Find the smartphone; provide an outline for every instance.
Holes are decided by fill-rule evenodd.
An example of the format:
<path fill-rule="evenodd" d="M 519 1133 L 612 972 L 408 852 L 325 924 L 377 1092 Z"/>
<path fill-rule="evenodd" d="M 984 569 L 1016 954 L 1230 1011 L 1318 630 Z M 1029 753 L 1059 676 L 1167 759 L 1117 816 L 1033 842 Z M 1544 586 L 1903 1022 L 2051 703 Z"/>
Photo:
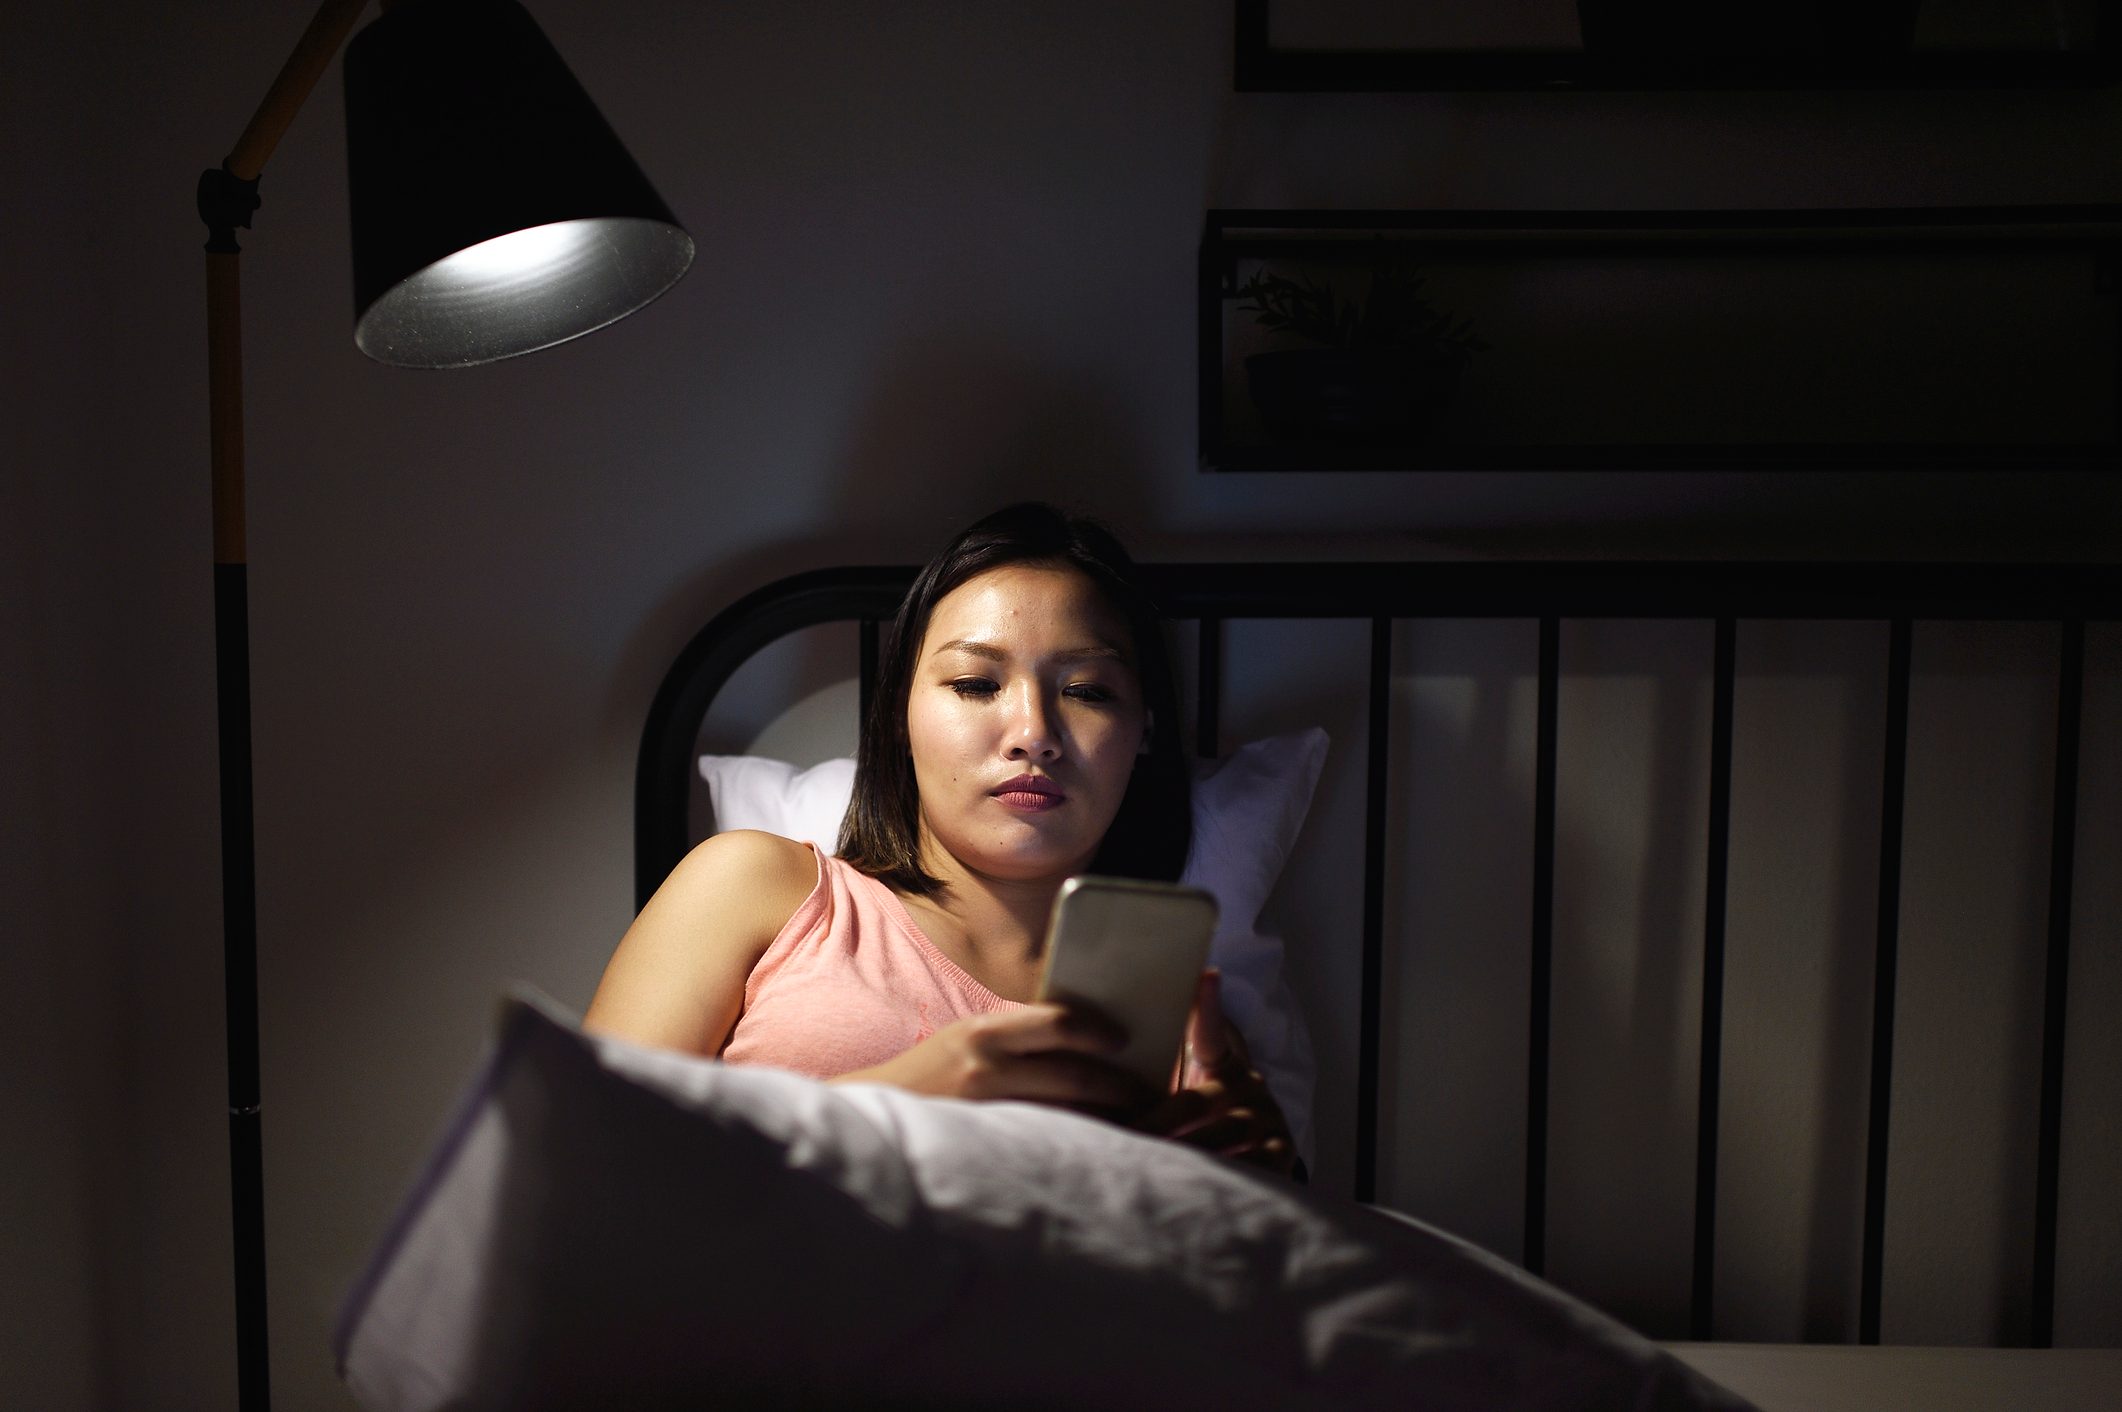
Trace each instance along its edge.
<path fill-rule="evenodd" d="M 1156 1093 L 1167 1090 L 1174 1074 L 1196 988 L 1207 959 L 1218 909 L 1211 893 L 1170 883 L 1081 875 L 1064 881 L 1050 917 L 1037 999 L 1083 1005 L 1125 1028 L 1128 1045 L 1110 1061 L 1142 1078 Z"/>

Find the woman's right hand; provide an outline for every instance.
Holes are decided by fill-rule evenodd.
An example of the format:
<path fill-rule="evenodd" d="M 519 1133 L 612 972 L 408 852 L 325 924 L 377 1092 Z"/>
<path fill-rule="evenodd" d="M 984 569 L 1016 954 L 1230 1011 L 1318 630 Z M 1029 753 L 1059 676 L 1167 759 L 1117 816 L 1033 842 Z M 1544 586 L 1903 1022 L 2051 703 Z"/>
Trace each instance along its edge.
<path fill-rule="evenodd" d="M 1010 1099 L 1048 1103 L 1106 1116 L 1132 1115 L 1143 1111 L 1158 1097 L 1136 1078 L 1108 1061 L 1126 1042 L 1114 1026 L 1089 1013 L 1049 1002 L 956 1020 L 883 1064 L 839 1076 L 831 1082 L 875 1082 L 929 1095 L 985 1100 Z"/>

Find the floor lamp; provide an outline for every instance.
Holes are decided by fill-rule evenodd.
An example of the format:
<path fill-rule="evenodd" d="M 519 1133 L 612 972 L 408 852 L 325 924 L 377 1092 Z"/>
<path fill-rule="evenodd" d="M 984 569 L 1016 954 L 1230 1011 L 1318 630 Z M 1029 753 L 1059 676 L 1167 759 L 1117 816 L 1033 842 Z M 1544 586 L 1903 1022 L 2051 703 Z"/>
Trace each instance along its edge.
<path fill-rule="evenodd" d="M 618 320 L 666 291 L 689 267 L 694 245 L 517 0 L 384 0 L 383 15 L 345 47 L 356 345 L 377 361 L 419 369 L 469 366 L 549 347 Z M 367 0 L 326 0 L 233 150 L 199 179 L 198 206 L 206 225 L 210 414 L 226 1006 L 239 1398 L 246 1412 L 269 1406 L 257 986 L 238 228 L 249 228 L 264 164 L 365 7 Z"/>

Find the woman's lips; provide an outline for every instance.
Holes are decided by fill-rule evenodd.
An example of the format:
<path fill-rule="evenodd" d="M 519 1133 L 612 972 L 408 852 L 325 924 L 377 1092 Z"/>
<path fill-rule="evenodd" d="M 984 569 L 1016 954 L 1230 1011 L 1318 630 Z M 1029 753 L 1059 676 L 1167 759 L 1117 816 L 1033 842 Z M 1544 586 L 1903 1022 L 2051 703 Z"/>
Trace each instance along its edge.
<path fill-rule="evenodd" d="M 1064 796 L 1028 790 L 1002 790 L 992 796 L 1007 807 L 1024 812 L 1041 812 L 1058 807 L 1066 801 Z"/>
<path fill-rule="evenodd" d="M 1048 779 L 1039 776 L 1023 775 L 1008 781 L 991 792 L 991 797 L 995 798 L 1011 809 L 1023 812 L 1041 812 L 1060 806 L 1066 799 L 1065 794 Z"/>

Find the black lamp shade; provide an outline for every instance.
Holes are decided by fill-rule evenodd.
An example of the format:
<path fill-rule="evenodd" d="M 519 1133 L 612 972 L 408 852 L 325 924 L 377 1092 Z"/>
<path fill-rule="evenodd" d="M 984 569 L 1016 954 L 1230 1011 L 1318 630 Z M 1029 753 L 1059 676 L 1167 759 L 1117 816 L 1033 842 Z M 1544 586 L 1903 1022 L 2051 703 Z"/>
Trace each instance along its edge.
<path fill-rule="evenodd" d="M 693 244 L 529 15 L 515 0 L 404 0 L 351 40 L 344 56 L 357 346 L 370 357 L 393 365 L 434 368 L 477 364 L 544 348 L 602 327 L 643 306 L 674 284 L 692 262 Z"/>

